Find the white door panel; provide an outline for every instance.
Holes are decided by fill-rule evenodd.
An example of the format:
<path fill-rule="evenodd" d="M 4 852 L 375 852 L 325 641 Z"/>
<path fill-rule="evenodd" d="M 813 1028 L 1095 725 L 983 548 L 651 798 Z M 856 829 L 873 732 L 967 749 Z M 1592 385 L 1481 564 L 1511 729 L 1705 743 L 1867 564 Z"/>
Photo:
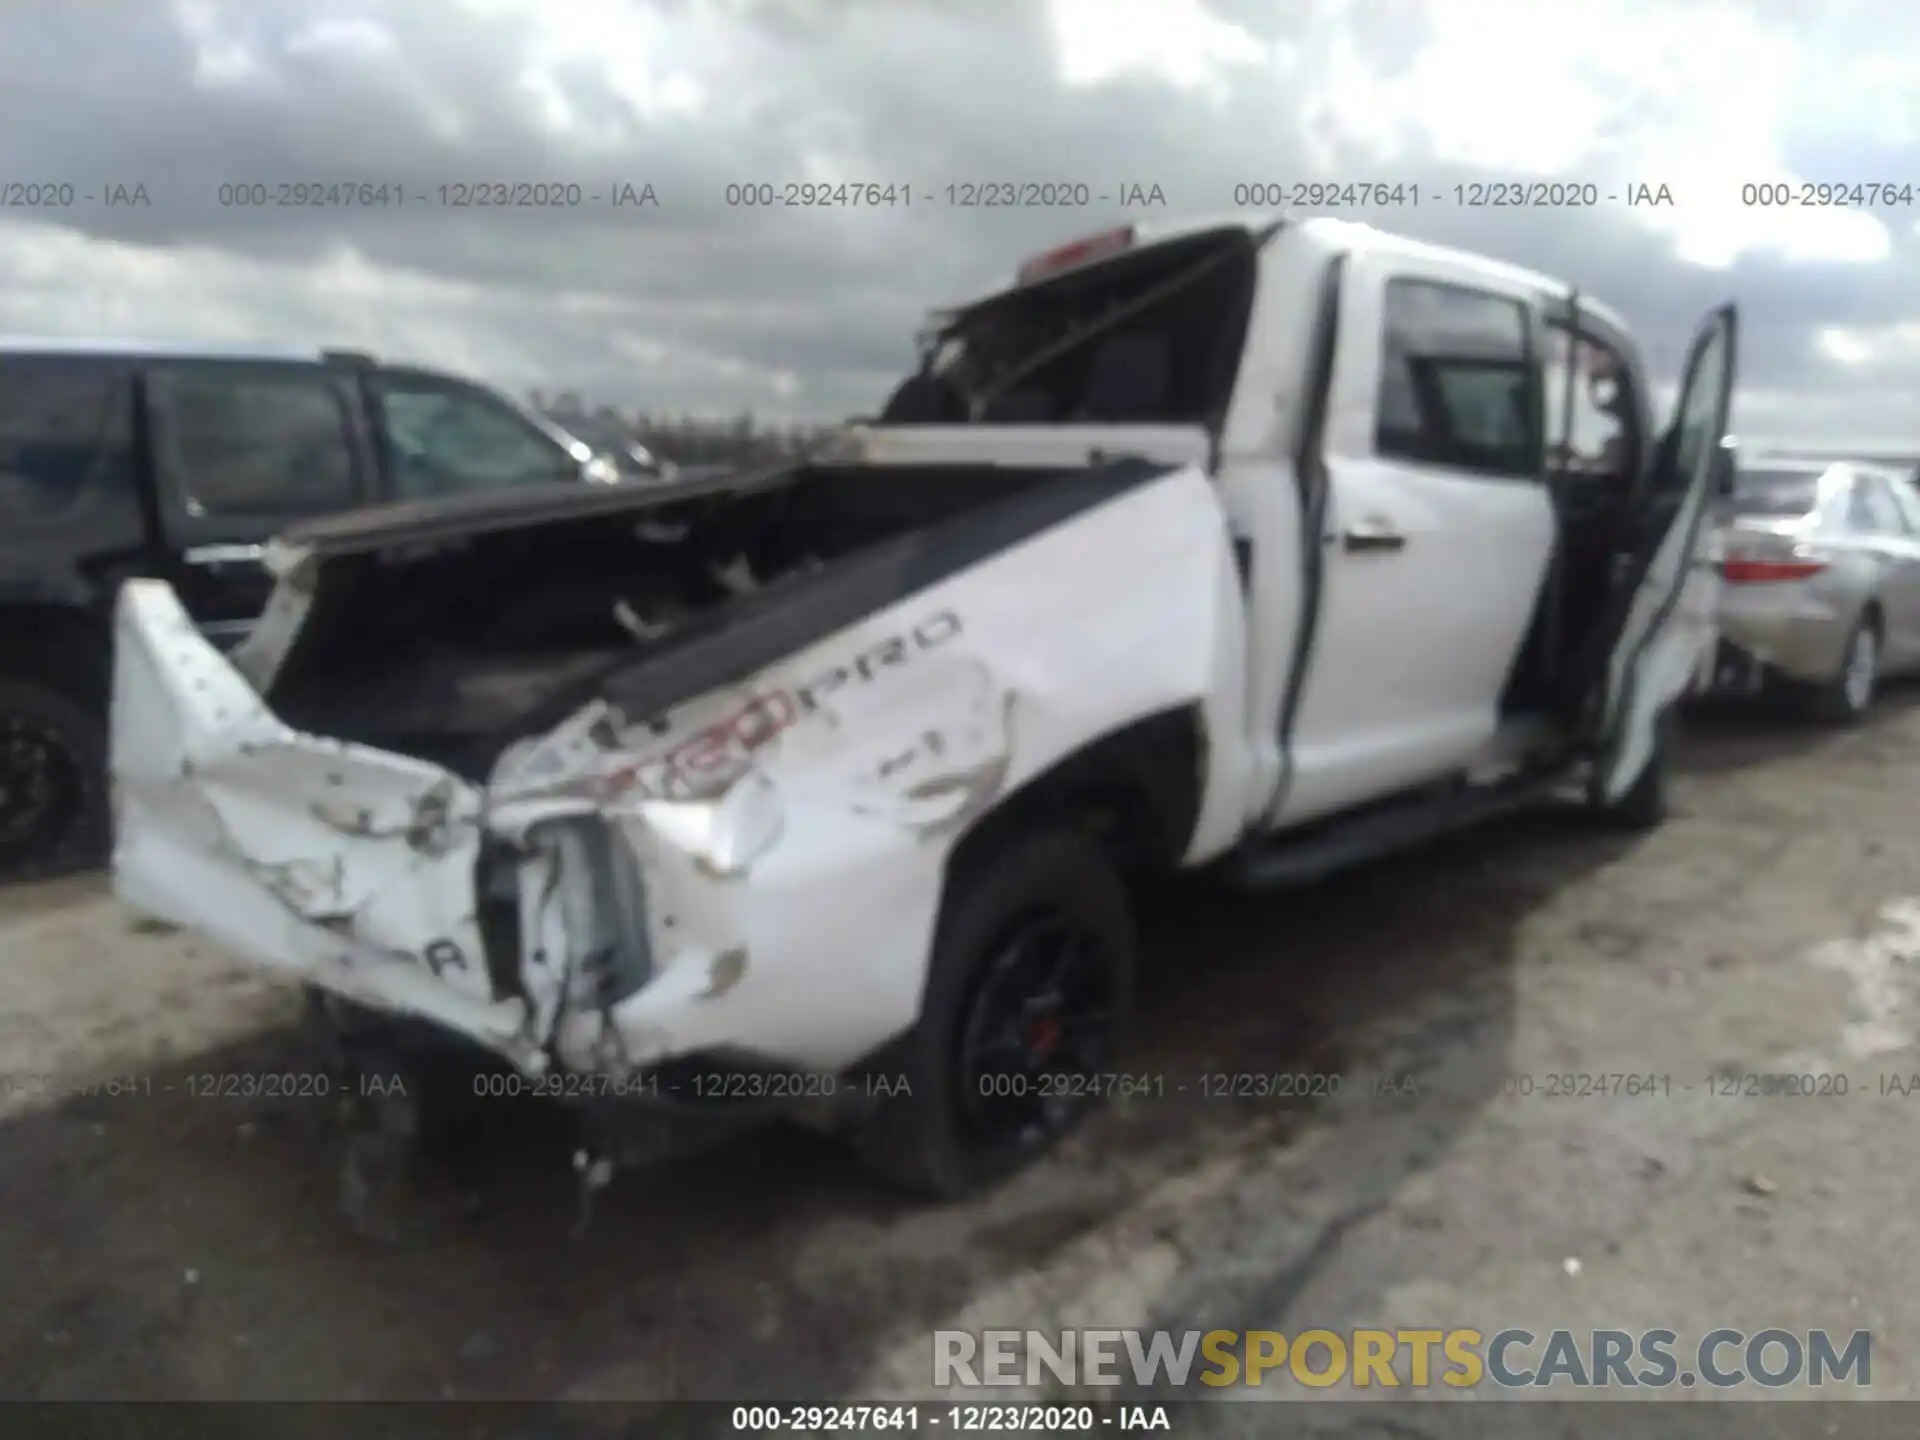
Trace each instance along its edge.
<path fill-rule="evenodd" d="M 1712 312 L 1693 342 L 1670 428 L 1649 486 L 1653 496 L 1666 495 L 1674 511 L 1644 571 L 1608 663 L 1604 709 L 1606 720 L 1600 762 L 1594 778 L 1602 799 L 1617 800 L 1632 787 L 1653 755 L 1660 716 L 1689 685 L 1718 594 L 1717 576 L 1699 559 L 1699 544 L 1729 418 L 1737 349 L 1737 314 L 1732 304 Z"/>
<path fill-rule="evenodd" d="M 1306 686 L 1292 735 L 1293 778 L 1282 817 L 1296 822 L 1459 770 L 1493 739 L 1503 684 L 1525 634 L 1543 580 L 1553 521 L 1544 490 L 1525 482 L 1486 479 L 1378 459 L 1333 462 L 1321 608 Z"/>
<path fill-rule="evenodd" d="M 1289 737 L 1289 781 L 1271 817 L 1279 825 L 1297 823 L 1462 770 L 1494 739 L 1504 683 L 1531 623 L 1555 530 L 1550 498 L 1537 476 L 1516 477 L 1380 454 L 1378 415 L 1397 426 L 1409 394 L 1403 385 L 1386 401 L 1381 381 L 1390 284 L 1399 279 L 1443 290 L 1436 330 L 1445 342 L 1431 358 L 1449 383 L 1474 367 L 1472 323 L 1447 315 L 1466 290 L 1469 302 L 1525 307 L 1534 297 L 1523 290 L 1495 289 L 1483 273 L 1425 257 L 1413 268 L 1391 259 L 1363 254 L 1348 258 L 1325 440 L 1328 493 L 1321 535 L 1304 538 L 1323 547 L 1321 589 L 1303 686 Z M 1512 318 L 1521 338 L 1532 321 L 1529 310 Z M 1399 340 L 1396 356 L 1411 356 L 1420 348 Z"/>

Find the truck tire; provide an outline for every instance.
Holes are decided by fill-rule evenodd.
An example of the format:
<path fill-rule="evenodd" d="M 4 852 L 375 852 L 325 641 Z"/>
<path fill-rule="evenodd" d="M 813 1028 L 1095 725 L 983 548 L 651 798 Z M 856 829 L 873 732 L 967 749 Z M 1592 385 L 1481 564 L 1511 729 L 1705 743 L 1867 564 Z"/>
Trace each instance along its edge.
<path fill-rule="evenodd" d="M 39 683 L 0 679 L 0 881 L 69 873 L 105 863 L 111 846 L 111 811 L 107 773 L 107 745 L 104 721 L 73 698 Z"/>
<path fill-rule="evenodd" d="M 1093 839 L 1070 830 L 1050 830 L 1020 837 L 953 877 L 939 923 L 921 1016 L 901 1047 L 898 1070 L 875 1077 L 889 1093 L 858 1134 L 863 1157 L 879 1175 L 910 1190 L 941 1198 L 958 1196 L 1009 1174 L 1048 1149 L 1077 1123 L 1100 1090 L 1096 1079 L 1109 1069 L 1123 1038 L 1131 1004 L 1136 938 L 1126 892 L 1113 861 Z"/>
<path fill-rule="evenodd" d="M 1839 670 L 1832 678 L 1808 690 L 1808 702 L 1815 717 L 1839 724 L 1851 724 L 1861 721 L 1870 710 L 1878 687 L 1880 654 L 1880 632 L 1874 616 L 1870 611 L 1859 618 L 1848 637 Z"/>

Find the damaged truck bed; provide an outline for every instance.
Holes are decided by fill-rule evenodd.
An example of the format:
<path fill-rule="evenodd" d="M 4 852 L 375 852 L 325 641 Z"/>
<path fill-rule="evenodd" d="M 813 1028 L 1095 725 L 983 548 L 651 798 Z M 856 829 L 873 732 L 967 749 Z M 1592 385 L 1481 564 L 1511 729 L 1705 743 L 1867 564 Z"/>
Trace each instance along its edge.
<path fill-rule="evenodd" d="M 1205 474 L 1130 461 L 1091 471 L 980 466 L 791 470 L 665 491 L 503 496 L 365 512 L 291 533 L 276 551 L 280 588 L 253 640 L 229 660 L 197 633 L 166 585 L 131 582 L 120 598 L 113 743 L 118 795 L 117 890 L 128 901 L 363 1006 L 425 1018 L 470 1037 L 532 1075 L 557 1067 L 636 1094 L 668 1062 L 813 1077 L 845 1075 L 913 1025 L 920 1007 L 948 849 L 974 815 L 1091 734 L 1208 703 L 1240 645 L 1235 566 Z"/>
<path fill-rule="evenodd" d="M 273 553 L 279 585 L 247 644 L 227 659 L 199 637 L 164 584 L 131 582 L 120 598 L 113 729 L 120 894 L 368 1011 L 470 1038 L 564 1094 L 650 1102 L 618 1111 L 720 1121 L 709 1100 L 790 1101 L 849 1132 L 884 1174 L 947 1195 L 1008 1172 L 1061 1136 L 1122 1071 L 1136 946 L 1129 887 L 1137 875 L 1212 864 L 1245 883 L 1296 883 L 1577 786 L 1611 823 L 1652 827 L 1665 813 L 1667 711 L 1691 678 L 1718 577 L 1695 557 L 1708 498 L 1722 473 L 1738 328 L 1731 305 L 1704 318 L 1664 431 L 1624 322 L 1552 278 L 1335 220 L 1246 217 L 1144 239 L 1130 228 L 1037 256 L 1010 287 L 937 317 L 877 424 L 850 426 L 812 463 L 661 490 L 485 496 L 338 518 L 290 534 Z M 1607 353 L 1615 440 L 1577 471 L 1547 435 L 1541 400 L 1556 389 L 1543 336 Z"/>

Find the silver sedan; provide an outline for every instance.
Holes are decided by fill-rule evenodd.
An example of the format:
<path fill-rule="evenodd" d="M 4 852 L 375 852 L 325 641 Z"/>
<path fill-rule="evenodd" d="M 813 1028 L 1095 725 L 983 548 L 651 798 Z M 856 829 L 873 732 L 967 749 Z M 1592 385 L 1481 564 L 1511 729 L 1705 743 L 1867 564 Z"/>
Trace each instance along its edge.
<path fill-rule="evenodd" d="M 1706 549 L 1722 575 L 1717 647 L 1708 684 L 1716 691 L 1753 691 L 1782 682 L 1806 695 L 1817 712 L 1834 719 L 1853 720 L 1868 711 L 1881 676 L 1920 670 L 1920 497 L 1898 476 L 1860 464 L 1757 460 L 1743 464 Z"/>

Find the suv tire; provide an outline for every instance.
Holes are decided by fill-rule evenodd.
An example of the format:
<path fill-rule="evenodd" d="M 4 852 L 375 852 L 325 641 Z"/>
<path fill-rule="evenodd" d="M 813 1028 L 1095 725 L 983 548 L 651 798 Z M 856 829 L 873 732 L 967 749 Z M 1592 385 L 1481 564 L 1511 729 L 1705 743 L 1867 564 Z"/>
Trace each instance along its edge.
<path fill-rule="evenodd" d="M 105 863 L 110 850 L 112 832 L 105 721 L 70 696 L 39 683 L 0 679 L 0 879 L 34 878 L 72 872 Z"/>

